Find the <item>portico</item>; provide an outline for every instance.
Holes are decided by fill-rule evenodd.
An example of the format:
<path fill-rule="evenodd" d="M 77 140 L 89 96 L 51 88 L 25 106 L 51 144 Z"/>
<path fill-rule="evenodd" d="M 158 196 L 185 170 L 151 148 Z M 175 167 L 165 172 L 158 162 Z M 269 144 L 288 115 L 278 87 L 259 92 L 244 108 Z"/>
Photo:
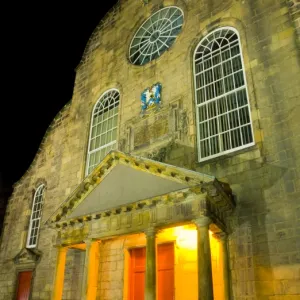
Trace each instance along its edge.
<path fill-rule="evenodd" d="M 214 299 L 215 280 L 213 280 L 211 247 L 212 239 L 224 242 L 218 242 L 221 258 L 219 268 L 222 274 L 222 299 L 229 299 L 227 249 L 224 237 L 227 231 L 226 224 L 226 216 L 234 209 L 234 204 L 229 186 L 220 182 L 214 177 L 139 157 L 128 155 L 118 151 L 109 153 L 99 165 L 80 185 L 48 221 L 49 225 L 57 230 L 57 264 L 53 295 L 53 299 L 62 299 L 64 284 L 65 262 L 68 249 L 79 249 L 85 253 L 81 294 L 81 299 L 101 299 L 98 292 L 99 263 L 101 259 L 101 246 L 108 241 L 125 237 L 130 237 L 132 243 L 126 248 L 145 247 L 146 256 L 144 280 L 144 300 L 160 300 L 157 291 L 161 292 L 159 285 L 164 280 L 162 274 L 159 281 L 157 276 L 158 254 L 158 245 L 171 242 L 181 251 L 186 246 L 180 247 L 180 239 L 188 243 L 189 235 L 187 229 L 195 233 L 194 250 L 198 259 L 190 266 L 196 270 L 198 280 L 196 293 L 199 300 L 204 300 Z M 132 300 L 128 285 L 131 278 L 127 278 L 128 268 L 124 267 L 122 299 Z M 179 269 L 174 268 L 175 275 L 174 286 L 180 273 Z M 135 243 L 135 236 L 139 236 L 142 240 Z M 174 299 L 181 300 L 180 295 L 176 294 Z M 129 263 L 125 261 L 124 266 Z"/>

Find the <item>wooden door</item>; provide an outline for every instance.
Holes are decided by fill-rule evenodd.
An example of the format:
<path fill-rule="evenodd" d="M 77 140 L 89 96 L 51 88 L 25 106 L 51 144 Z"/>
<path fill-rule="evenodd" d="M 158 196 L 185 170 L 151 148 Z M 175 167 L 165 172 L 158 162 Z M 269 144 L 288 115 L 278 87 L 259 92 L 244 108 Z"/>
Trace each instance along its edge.
<path fill-rule="evenodd" d="M 157 253 L 157 293 L 158 291 L 157 300 L 174 300 L 174 243 L 168 243 L 159 245 L 158 244 Z M 130 257 L 131 259 L 130 264 L 129 287 L 129 300 L 144 300 L 145 286 L 146 258 L 146 247 L 143 248 L 136 248 L 130 250 Z"/>
<path fill-rule="evenodd" d="M 174 243 L 167 243 L 165 244 L 158 245 L 157 254 L 157 260 L 158 264 L 157 271 L 157 288 L 158 286 L 157 293 L 158 291 L 157 300 L 174 300 Z"/>
<path fill-rule="evenodd" d="M 129 279 L 130 283 L 129 292 L 129 299 L 132 300 L 144 300 L 145 281 L 146 261 L 146 249 L 144 246 L 143 248 L 139 248 L 131 249 L 130 252 L 130 259 L 131 257 L 130 266 L 130 274 Z"/>
<path fill-rule="evenodd" d="M 18 276 L 18 287 L 16 300 L 28 300 L 30 295 L 30 291 L 32 275 L 32 271 L 26 271 L 24 272 L 20 272 Z"/>

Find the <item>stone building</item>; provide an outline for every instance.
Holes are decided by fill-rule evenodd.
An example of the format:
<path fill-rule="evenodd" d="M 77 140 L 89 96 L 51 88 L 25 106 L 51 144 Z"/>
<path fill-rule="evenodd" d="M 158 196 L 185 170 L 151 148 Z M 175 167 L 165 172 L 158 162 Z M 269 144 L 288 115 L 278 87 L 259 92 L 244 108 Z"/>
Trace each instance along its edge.
<path fill-rule="evenodd" d="M 51 125 L 30 168 L 16 184 L 6 211 L 0 255 L 0 300 L 16 299 L 187 300 L 231 299 L 246 300 L 295 300 L 300 298 L 300 132 L 299 110 L 300 84 L 299 52 L 300 38 L 299 1 L 271 0 L 121 0 L 106 16 L 92 34 L 77 70 L 73 98 L 57 116 Z"/>

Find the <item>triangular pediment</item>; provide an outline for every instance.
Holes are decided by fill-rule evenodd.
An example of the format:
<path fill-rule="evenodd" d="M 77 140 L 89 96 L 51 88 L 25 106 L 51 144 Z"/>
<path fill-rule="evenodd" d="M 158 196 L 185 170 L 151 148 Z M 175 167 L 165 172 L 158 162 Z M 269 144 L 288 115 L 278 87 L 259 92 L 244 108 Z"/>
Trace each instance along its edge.
<path fill-rule="evenodd" d="M 185 184 L 167 179 L 145 172 L 133 168 L 122 164 L 117 164 L 104 179 L 75 209 L 69 216 L 71 218 L 107 210 L 136 202 L 140 200 L 152 198 L 160 195 L 167 194 L 171 192 L 189 187 Z"/>
<path fill-rule="evenodd" d="M 135 203 L 141 200 L 148 199 L 180 190 L 199 185 L 200 183 L 213 181 L 214 177 L 193 171 L 173 166 L 141 157 L 130 155 L 117 151 L 111 151 L 103 160 L 84 180 L 71 195 L 51 217 L 48 221 L 48 225 L 66 219 L 70 219 L 116 208 L 126 205 Z"/>
<path fill-rule="evenodd" d="M 37 262 L 38 262 L 39 259 L 41 254 L 38 250 L 32 249 L 24 248 L 14 257 L 14 261 L 16 265 L 27 264 L 33 264 Z"/>

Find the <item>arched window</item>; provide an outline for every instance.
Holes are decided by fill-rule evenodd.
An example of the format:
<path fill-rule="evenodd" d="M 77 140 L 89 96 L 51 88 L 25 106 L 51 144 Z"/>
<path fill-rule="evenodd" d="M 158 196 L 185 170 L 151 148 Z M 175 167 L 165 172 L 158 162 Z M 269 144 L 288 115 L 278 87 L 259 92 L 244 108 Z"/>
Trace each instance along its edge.
<path fill-rule="evenodd" d="M 32 248 L 36 247 L 39 233 L 41 216 L 42 212 L 43 202 L 43 197 L 45 185 L 40 185 L 37 189 L 34 195 L 33 203 L 32 208 L 30 221 L 28 234 L 27 241 L 27 248 Z"/>
<path fill-rule="evenodd" d="M 118 109 L 119 105 L 120 97 L 119 91 L 115 89 L 111 89 L 103 94 L 95 105 L 92 116 L 88 152 L 86 174 L 89 174 L 96 167 L 109 151 L 116 149 L 116 145 L 118 121 Z"/>
<path fill-rule="evenodd" d="M 195 51 L 194 58 L 194 72 L 197 126 L 198 152 L 199 161 L 202 161 L 247 147 L 254 144 L 252 127 L 249 103 L 240 42 L 238 33 L 235 29 L 226 27 L 218 29 L 208 35 L 200 42 Z"/>

